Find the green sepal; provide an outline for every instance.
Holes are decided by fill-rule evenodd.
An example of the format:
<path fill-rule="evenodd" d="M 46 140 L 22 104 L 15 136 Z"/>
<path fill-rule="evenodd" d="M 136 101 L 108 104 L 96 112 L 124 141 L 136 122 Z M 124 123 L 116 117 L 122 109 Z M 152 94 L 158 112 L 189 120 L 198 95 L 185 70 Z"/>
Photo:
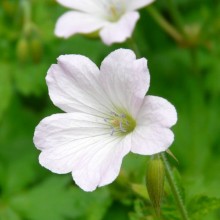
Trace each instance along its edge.
<path fill-rule="evenodd" d="M 161 160 L 159 156 L 154 156 L 156 157 L 151 158 L 148 164 L 146 176 L 146 184 L 148 193 L 153 206 L 155 210 L 157 216 L 160 216 L 160 211 L 161 203 L 164 191 L 165 170 L 164 164 L 162 160 Z"/>

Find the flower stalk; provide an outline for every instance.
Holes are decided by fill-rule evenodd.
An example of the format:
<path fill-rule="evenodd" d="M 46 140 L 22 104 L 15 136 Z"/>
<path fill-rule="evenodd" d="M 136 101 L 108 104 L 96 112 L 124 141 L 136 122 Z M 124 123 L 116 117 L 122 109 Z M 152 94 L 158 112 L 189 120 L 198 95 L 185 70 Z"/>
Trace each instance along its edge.
<path fill-rule="evenodd" d="M 165 153 L 162 153 L 160 154 L 164 164 L 166 173 L 166 176 L 172 192 L 176 201 L 178 207 L 182 218 L 182 220 L 189 220 L 188 214 L 183 202 L 183 201 L 179 193 L 179 191 L 174 179 L 170 166 L 170 165 L 166 157 Z"/>
<path fill-rule="evenodd" d="M 23 10 L 24 22 L 24 26 L 29 25 L 27 24 L 31 23 L 31 9 L 30 2 L 26 0 L 21 0 L 20 4 L 21 6 L 22 12 Z"/>
<path fill-rule="evenodd" d="M 178 29 L 185 38 L 187 38 L 186 32 L 185 31 L 183 22 L 180 14 L 174 2 L 172 1 L 174 0 L 167 0 L 168 5 L 170 13 L 174 22 Z"/>
<path fill-rule="evenodd" d="M 147 12 L 148 12 L 158 25 L 168 34 L 177 42 L 180 43 L 183 41 L 183 37 L 182 37 L 181 33 L 172 26 L 158 11 L 154 6 L 148 6 L 150 7 L 146 7 Z"/>

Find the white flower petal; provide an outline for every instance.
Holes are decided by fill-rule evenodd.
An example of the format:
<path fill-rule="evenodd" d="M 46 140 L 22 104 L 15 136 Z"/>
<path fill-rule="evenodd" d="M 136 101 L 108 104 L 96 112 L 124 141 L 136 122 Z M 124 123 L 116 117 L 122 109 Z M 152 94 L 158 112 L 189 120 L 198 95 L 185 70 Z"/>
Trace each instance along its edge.
<path fill-rule="evenodd" d="M 113 43 L 117 43 L 124 42 L 127 38 L 131 37 L 133 31 L 136 23 L 139 18 L 139 13 L 137 12 L 129 12 L 122 16 L 120 20 L 114 23 L 110 23 L 101 29 L 100 34 L 101 38 L 105 44 L 110 45 Z"/>
<path fill-rule="evenodd" d="M 150 81 L 150 77 L 149 72 L 147 66 L 147 60 L 144 58 L 136 60 L 135 54 L 130 50 L 124 49 L 120 49 L 113 52 L 105 58 L 101 65 L 101 74 L 100 76 L 103 87 L 108 97 L 114 104 L 118 108 L 127 110 L 131 114 L 135 117 L 139 110 L 140 106 L 141 106 L 145 96 L 145 94 L 148 89 Z"/>
<path fill-rule="evenodd" d="M 132 134 L 132 147 L 131 151 L 135 153 L 146 155 L 150 155 L 158 153 L 166 150 L 172 143 L 174 139 L 174 136 L 172 132 L 169 128 L 175 124 L 177 120 L 177 114 L 174 106 L 164 99 L 160 97 L 152 96 L 146 96 L 137 118 L 137 126 Z"/>
<path fill-rule="evenodd" d="M 144 101 L 139 113 L 138 114 L 137 123 L 140 125 L 147 126 L 151 124 L 157 124 L 166 127 L 170 127 L 177 123 L 177 113 L 175 107 L 169 102 L 165 99 L 160 97 L 154 96 L 149 96 L 149 95 L 145 97 Z"/>
<path fill-rule="evenodd" d="M 143 155 L 152 155 L 161 152 L 166 151 L 168 148 L 172 143 L 174 139 L 174 137 L 173 133 L 170 129 L 157 125 L 141 126 L 141 125 L 136 127 L 136 128 L 132 134 L 132 145 L 131 152 Z"/>
<path fill-rule="evenodd" d="M 67 112 L 79 111 L 88 113 L 96 115 L 105 112 L 110 112 L 111 110 L 106 108 L 106 103 L 108 103 L 108 99 L 104 97 L 104 94 L 98 82 L 98 78 L 100 74 L 100 72 L 98 68 L 92 61 L 85 57 L 80 55 L 63 55 L 58 58 L 58 64 L 53 64 L 48 71 L 46 79 L 49 90 L 49 95 L 54 104 L 63 110 Z"/>
<path fill-rule="evenodd" d="M 127 9 L 131 11 L 144 7 L 150 4 L 156 0 L 126 0 L 127 2 Z"/>
<path fill-rule="evenodd" d="M 96 131 L 99 135 L 101 130 L 102 133 L 110 133 L 106 126 L 106 124 L 102 118 L 89 115 L 82 113 L 60 113 L 44 118 L 35 129 L 34 140 L 36 147 L 40 150 L 44 150 L 52 148 L 56 148 L 56 147 L 61 145 L 70 139 L 74 139 L 77 133 L 77 138 L 84 138 L 96 135 Z"/>
<path fill-rule="evenodd" d="M 66 7 L 67 7 L 80 11 L 90 13 L 92 12 L 95 13 L 97 12 L 99 8 L 97 3 L 95 1 L 91 0 L 57 0 L 57 2 Z"/>
<path fill-rule="evenodd" d="M 121 166 L 123 157 L 130 151 L 131 141 L 129 136 L 128 136 L 121 140 L 117 138 L 111 139 L 111 143 L 108 139 L 102 139 L 97 145 L 96 153 L 92 152 L 86 152 L 88 157 L 84 157 L 85 159 L 79 161 L 78 168 L 73 170 L 72 174 L 76 184 L 86 191 L 91 191 L 95 190 L 98 186 L 100 187 L 108 184 L 114 181 L 118 175 L 120 171 Z"/>
<path fill-rule="evenodd" d="M 41 165 L 54 172 L 62 174 L 65 173 L 72 172 L 73 178 L 80 187 L 86 191 L 92 191 L 98 186 L 103 186 L 113 181 L 117 176 L 119 172 L 123 157 L 130 151 L 131 141 L 127 136 L 125 139 L 110 135 L 110 129 L 103 122 L 100 118 L 81 113 L 66 113 L 64 114 L 59 114 L 53 115 L 42 120 L 35 130 L 34 141 L 36 147 L 42 151 L 39 158 Z"/>
<path fill-rule="evenodd" d="M 82 12 L 69 11 L 62 15 L 58 20 L 56 24 L 55 30 L 55 34 L 59 37 L 69 38 L 70 36 L 78 33 L 91 33 L 98 30 L 105 25 L 106 21 L 97 17 L 93 16 L 89 14 L 81 13 Z"/>

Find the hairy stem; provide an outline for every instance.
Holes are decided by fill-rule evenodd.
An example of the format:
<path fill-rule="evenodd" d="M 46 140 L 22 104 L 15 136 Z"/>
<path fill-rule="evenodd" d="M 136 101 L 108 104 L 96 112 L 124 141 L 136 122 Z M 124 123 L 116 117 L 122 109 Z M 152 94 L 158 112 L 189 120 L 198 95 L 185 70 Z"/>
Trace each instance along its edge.
<path fill-rule="evenodd" d="M 161 153 L 161 157 L 164 163 L 166 172 L 166 176 L 172 192 L 176 201 L 178 207 L 182 218 L 184 220 L 189 220 L 189 219 L 186 208 L 185 207 L 182 199 L 179 193 L 179 191 L 174 179 L 170 166 L 170 165 L 166 157 L 165 153 Z"/>

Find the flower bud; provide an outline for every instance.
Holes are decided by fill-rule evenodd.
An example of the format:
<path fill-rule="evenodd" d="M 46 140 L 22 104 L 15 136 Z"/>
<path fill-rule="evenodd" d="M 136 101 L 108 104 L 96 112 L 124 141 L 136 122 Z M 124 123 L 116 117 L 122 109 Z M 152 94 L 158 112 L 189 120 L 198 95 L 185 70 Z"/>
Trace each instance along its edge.
<path fill-rule="evenodd" d="M 41 60 L 43 53 L 43 49 L 41 40 L 38 38 L 34 38 L 30 40 L 30 47 L 32 55 L 32 58 L 35 63 L 41 62 L 39 61 Z"/>
<path fill-rule="evenodd" d="M 14 16 L 15 13 L 17 9 L 17 3 L 15 2 L 8 1 L 4 0 L 3 2 L 2 0 L 2 6 L 7 15 L 11 16 L 10 17 Z"/>
<path fill-rule="evenodd" d="M 186 25 L 184 28 L 185 31 L 188 37 L 188 45 L 186 46 L 194 46 L 198 44 L 200 39 L 198 38 L 200 38 L 201 30 L 201 25 L 199 24 L 192 24 L 190 25 Z"/>
<path fill-rule="evenodd" d="M 158 155 L 149 161 L 147 169 L 146 179 L 146 183 L 149 196 L 154 208 L 157 215 L 160 216 L 160 206 L 163 195 L 164 189 L 165 170 L 163 162 Z"/>
<path fill-rule="evenodd" d="M 16 52 L 18 60 L 23 63 L 27 61 L 29 56 L 29 47 L 28 40 L 25 38 L 21 38 L 17 43 L 16 48 Z"/>

